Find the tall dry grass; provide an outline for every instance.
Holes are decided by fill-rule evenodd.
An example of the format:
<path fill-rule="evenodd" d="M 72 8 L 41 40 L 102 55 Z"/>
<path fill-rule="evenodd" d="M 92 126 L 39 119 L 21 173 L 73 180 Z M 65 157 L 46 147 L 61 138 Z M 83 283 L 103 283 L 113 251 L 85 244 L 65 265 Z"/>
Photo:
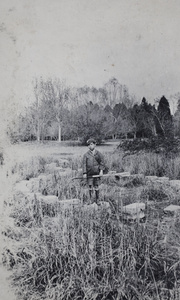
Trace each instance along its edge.
<path fill-rule="evenodd" d="M 122 152 L 116 152 L 111 156 L 108 154 L 106 154 L 106 159 L 110 168 L 119 172 L 128 171 L 133 174 L 141 174 L 153 176 L 160 176 L 158 177 L 166 176 L 172 179 L 180 179 L 180 159 L 179 155 L 169 154 L 168 156 L 164 154 L 158 154 L 149 152 L 145 153 L 141 153 L 132 155 L 126 155 Z"/>
<path fill-rule="evenodd" d="M 167 225 L 162 224 L 159 222 L 152 224 L 148 220 L 145 224 L 138 223 L 130 226 L 122 223 L 117 218 L 113 218 L 104 211 L 85 211 L 82 209 L 66 212 L 66 216 L 60 212 L 55 218 L 43 217 L 40 210 L 37 211 L 42 217 L 39 223 L 36 218 L 29 230 L 29 235 L 24 241 L 24 248 L 13 255 L 14 261 L 11 263 L 14 270 L 14 283 L 18 285 L 21 296 L 25 299 L 167 299 L 179 299 L 179 293 L 177 298 L 169 296 L 174 292 L 178 293 L 180 271 L 178 246 L 179 248 L 179 219 Z M 176 237 L 175 242 L 172 237 Z"/>
<path fill-rule="evenodd" d="M 165 186 L 145 185 L 143 181 L 133 185 L 128 186 L 126 181 L 116 181 L 112 179 L 105 179 L 100 186 L 101 199 L 110 203 L 110 209 L 84 209 L 84 206 L 76 209 L 62 211 L 58 207 L 53 218 L 51 212 L 45 215 L 42 206 L 35 196 L 31 198 L 16 197 L 11 209 L 11 217 L 14 223 L 14 228 L 3 231 L 7 238 L 12 242 L 13 246 L 5 248 L 4 255 L 4 263 L 13 270 L 13 282 L 18 288 L 20 298 L 29 300 L 33 299 L 92 300 L 109 300 L 113 299 L 128 300 L 152 300 L 159 299 L 180 300 L 180 294 L 180 225 L 180 217 L 170 218 L 162 218 L 163 206 L 159 207 L 159 200 L 171 203 L 176 199 L 174 192 Z M 142 173 L 146 175 L 157 175 L 162 167 L 166 172 L 161 175 L 177 179 L 179 172 L 178 157 L 165 161 L 164 157 L 148 154 L 125 157 L 119 152 L 112 155 L 106 154 L 106 160 L 110 170 L 123 171 L 129 171 L 133 173 Z M 74 181 L 68 176 L 58 177 L 53 174 L 47 185 L 47 180 L 41 183 L 39 192 L 43 192 L 45 187 L 48 194 L 56 194 L 59 199 L 78 198 L 88 202 L 88 192 L 82 181 Z M 122 206 L 129 203 L 143 201 L 147 204 L 150 199 L 155 201 L 154 207 L 146 207 L 146 219 L 144 223 L 137 222 L 130 224 L 125 224 L 121 219 Z M 25 179 L 36 176 L 43 172 L 47 163 L 52 162 L 52 159 L 43 160 L 39 157 L 27 165 L 16 166 L 14 172 L 20 172 L 21 178 Z M 74 161 L 73 169 L 78 171 L 81 167 L 81 160 L 77 157 Z"/>

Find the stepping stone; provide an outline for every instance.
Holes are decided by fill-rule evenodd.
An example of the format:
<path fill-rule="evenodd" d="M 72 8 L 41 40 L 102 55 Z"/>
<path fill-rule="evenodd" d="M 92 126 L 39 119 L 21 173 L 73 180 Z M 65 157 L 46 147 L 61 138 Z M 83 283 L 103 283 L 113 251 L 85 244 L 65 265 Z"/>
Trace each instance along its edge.
<path fill-rule="evenodd" d="M 144 212 L 140 212 L 132 215 L 128 215 L 130 214 L 123 215 L 123 219 L 129 221 L 134 221 L 139 220 L 145 218 L 145 213 Z"/>
<path fill-rule="evenodd" d="M 123 213 L 124 213 L 132 214 L 140 212 L 144 210 L 145 210 L 145 203 L 134 203 L 124 206 L 123 207 Z"/>
<path fill-rule="evenodd" d="M 95 202 L 88 204 L 83 204 L 82 207 L 83 210 L 87 210 L 96 209 L 94 210 L 101 209 L 105 209 L 109 211 L 111 214 L 111 207 L 109 203 L 110 202 L 104 201 L 99 201 L 98 204 Z"/>
<path fill-rule="evenodd" d="M 23 180 L 15 184 L 14 188 L 12 189 L 16 192 L 14 193 L 20 193 L 24 194 L 30 192 L 30 190 L 28 186 L 27 187 L 28 182 L 27 180 Z"/>
<path fill-rule="evenodd" d="M 54 195 L 50 195 L 44 196 L 46 195 L 41 195 L 40 193 L 36 193 L 37 199 L 40 200 L 45 203 L 52 204 L 59 203 L 58 197 L 57 197 Z"/>
<path fill-rule="evenodd" d="M 45 181 L 48 179 L 46 178 L 50 176 L 48 175 L 52 176 L 50 174 L 46 175 L 48 174 L 44 175 L 46 174 L 41 174 L 37 177 L 39 181 L 40 180 Z"/>
<path fill-rule="evenodd" d="M 85 204 L 82 206 L 82 210 L 86 211 L 90 211 L 106 209 L 107 212 L 111 213 L 111 208 L 109 202 L 101 201 L 99 201 L 98 206 L 95 202 L 91 204 Z"/>
<path fill-rule="evenodd" d="M 156 202 L 153 200 L 148 200 L 147 203 L 147 205 L 151 206 L 152 205 L 153 206 Z"/>
<path fill-rule="evenodd" d="M 157 178 L 156 182 L 165 183 L 169 182 L 169 178 L 167 177 L 158 177 L 158 180 Z"/>
<path fill-rule="evenodd" d="M 56 163 L 49 163 L 51 164 L 46 164 L 45 167 L 45 172 L 53 172 L 56 167 Z"/>
<path fill-rule="evenodd" d="M 148 181 L 155 181 L 159 178 L 156 176 L 147 176 L 144 178 Z"/>
<path fill-rule="evenodd" d="M 123 207 L 122 211 L 123 217 L 124 219 L 129 220 L 136 220 L 144 218 L 145 216 L 144 212 L 145 208 L 145 203 L 134 203 L 124 206 Z"/>
<path fill-rule="evenodd" d="M 92 212 L 97 211 L 99 208 L 99 206 L 95 203 L 91 204 L 88 205 L 88 204 L 83 205 L 82 208 L 83 211 Z"/>
<path fill-rule="evenodd" d="M 143 174 L 134 174 L 130 175 L 130 178 L 132 178 L 135 179 L 133 178 L 138 179 L 142 179 L 142 181 L 145 177 L 145 175 Z"/>
<path fill-rule="evenodd" d="M 177 191 L 180 191 L 180 180 L 170 180 L 169 182 L 171 186 L 172 187 L 176 188 Z"/>
<path fill-rule="evenodd" d="M 39 179 L 37 178 L 31 178 L 28 182 L 27 180 L 27 185 L 30 190 L 30 191 L 35 193 L 39 191 Z"/>
<path fill-rule="evenodd" d="M 165 177 L 158 177 L 158 180 L 167 181 L 169 180 L 169 178 L 164 176 Z"/>
<path fill-rule="evenodd" d="M 51 174 L 41 174 L 36 178 L 39 180 L 43 181 L 47 181 L 52 180 L 53 175 Z"/>
<path fill-rule="evenodd" d="M 172 213 L 176 214 L 180 212 L 180 206 L 178 205 L 169 205 L 168 207 L 164 208 L 164 212 L 167 213 Z"/>
<path fill-rule="evenodd" d="M 71 208 L 76 207 L 81 205 L 81 203 L 80 199 L 74 198 L 75 199 L 71 199 L 61 200 L 60 199 L 59 204 L 62 209 L 62 207 L 65 208 Z"/>

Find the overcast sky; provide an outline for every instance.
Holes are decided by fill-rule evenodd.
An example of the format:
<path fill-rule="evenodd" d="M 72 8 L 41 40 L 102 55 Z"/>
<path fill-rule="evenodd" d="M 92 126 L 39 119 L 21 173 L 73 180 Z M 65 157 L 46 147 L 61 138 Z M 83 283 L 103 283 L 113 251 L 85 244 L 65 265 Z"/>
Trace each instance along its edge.
<path fill-rule="evenodd" d="M 153 102 L 154 98 L 164 95 L 168 98 L 172 94 L 180 92 L 180 40 L 179 36 L 180 20 L 180 2 L 175 0 L 30 0 L 0 0 L 0 82 L 1 112 L 17 109 L 19 105 L 27 103 L 28 95 L 31 99 L 32 79 L 39 76 L 50 76 L 66 79 L 67 84 L 75 86 L 91 86 L 100 87 L 112 77 L 116 77 L 120 83 L 128 86 L 130 93 L 134 94 L 141 99 L 144 95 L 149 102 Z"/>

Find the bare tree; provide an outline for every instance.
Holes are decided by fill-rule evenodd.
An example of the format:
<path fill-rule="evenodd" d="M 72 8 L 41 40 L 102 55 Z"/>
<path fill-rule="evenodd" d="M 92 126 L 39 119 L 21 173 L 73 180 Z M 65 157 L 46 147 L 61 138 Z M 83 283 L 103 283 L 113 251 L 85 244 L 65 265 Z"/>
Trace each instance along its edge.
<path fill-rule="evenodd" d="M 56 78 L 54 80 L 50 78 L 45 80 L 40 78 L 39 82 L 36 78 L 36 83 L 34 87 L 36 102 L 38 129 L 38 141 L 40 138 L 40 119 L 41 121 L 41 127 L 45 127 L 43 126 L 46 125 L 47 121 L 52 122 L 56 121 L 58 128 L 58 141 L 61 142 L 63 120 L 68 107 L 72 104 L 70 100 L 74 100 L 70 93 L 70 88 L 66 86 L 65 81 L 62 81 Z"/>

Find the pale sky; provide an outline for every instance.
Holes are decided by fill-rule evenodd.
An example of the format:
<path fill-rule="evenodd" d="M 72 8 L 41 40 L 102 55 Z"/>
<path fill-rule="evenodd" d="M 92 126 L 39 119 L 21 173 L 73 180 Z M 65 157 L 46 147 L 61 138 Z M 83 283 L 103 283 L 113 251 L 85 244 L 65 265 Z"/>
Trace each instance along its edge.
<path fill-rule="evenodd" d="M 1 69 L 0 78 L 0 94 L 1 112 L 5 115 L 10 112 L 14 113 L 22 104 L 27 103 L 28 99 L 32 99 L 32 79 L 39 76 L 47 77 L 51 76 L 66 80 L 67 84 L 74 86 L 90 86 L 101 87 L 112 77 L 116 77 L 121 84 L 126 84 L 131 94 L 135 94 L 140 100 L 144 95 L 149 102 L 153 102 L 154 98 L 164 95 L 167 97 L 180 91 L 180 40 L 179 36 L 180 20 L 180 0 L 30 0 L 0 0 L 0 65 Z"/>

